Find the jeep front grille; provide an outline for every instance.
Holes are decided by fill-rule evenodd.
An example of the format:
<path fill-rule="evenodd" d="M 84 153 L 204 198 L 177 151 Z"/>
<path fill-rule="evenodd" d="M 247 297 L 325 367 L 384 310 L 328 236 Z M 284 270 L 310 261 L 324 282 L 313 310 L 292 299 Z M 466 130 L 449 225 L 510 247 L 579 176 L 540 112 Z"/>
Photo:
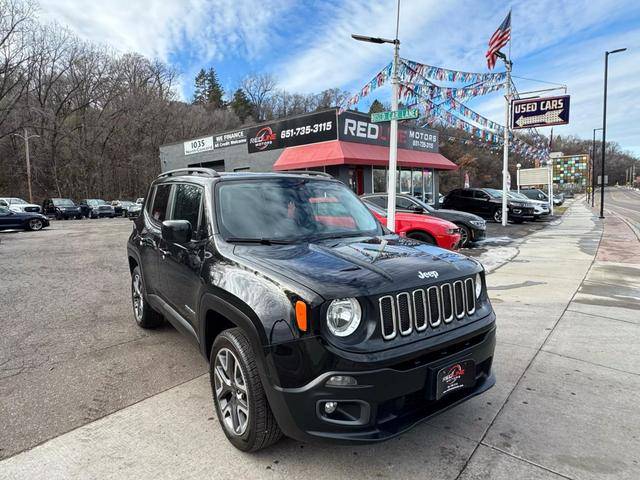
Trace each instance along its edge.
<path fill-rule="evenodd" d="M 387 295 L 379 298 L 379 310 L 382 335 L 385 340 L 391 340 L 399 334 L 405 336 L 410 334 L 414 331 L 422 332 L 430 328 L 435 329 L 443 323 L 450 324 L 454 319 L 461 320 L 467 315 L 471 315 L 476 312 L 475 281 L 472 277 L 467 279 L 416 290 L 410 292 L 401 292 L 393 296 Z"/>

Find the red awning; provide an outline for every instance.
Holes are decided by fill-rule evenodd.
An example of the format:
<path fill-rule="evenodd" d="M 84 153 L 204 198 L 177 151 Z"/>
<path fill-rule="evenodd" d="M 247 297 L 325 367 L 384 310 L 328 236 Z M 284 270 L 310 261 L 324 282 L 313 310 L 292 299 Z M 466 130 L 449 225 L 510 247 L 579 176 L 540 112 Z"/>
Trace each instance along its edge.
<path fill-rule="evenodd" d="M 355 165 L 388 166 L 389 156 L 389 147 L 333 140 L 324 142 L 286 148 L 275 163 L 273 168 L 277 171 L 309 168 L 334 165 L 351 164 Z M 432 153 L 403 149 L 398 149 L 398 165 L 403 167 L 424 168 L 432 168 L 440 170 L 456 170 L 458 166 L 439 153 Z"/>

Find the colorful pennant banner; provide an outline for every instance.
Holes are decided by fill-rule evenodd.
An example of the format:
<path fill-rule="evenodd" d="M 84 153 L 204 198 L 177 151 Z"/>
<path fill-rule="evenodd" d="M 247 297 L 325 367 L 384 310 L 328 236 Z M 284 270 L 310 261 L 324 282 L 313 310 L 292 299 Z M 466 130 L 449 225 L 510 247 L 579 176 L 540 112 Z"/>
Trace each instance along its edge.
<path fill-rule="evenodd" d="M 339 114 L 351 107 L 356 106 L 361 100 L 369 95 L 373 91 L 385 84 L 390 79 L 392 71 L 393 63 L 391 62 L 379 72 L 375 75 L 373 79 L 366 84 L 360 91 L 345 101 L 339 110 Z"/>
<path fill-rule="evenodd" d="M 428 65 L 402 58 L 402 63 L 406 65 L 414 72 L 424 77 L 446 82 L 457 83 L 478 83 L 482 82 L 497 83 L 503 83 L 506 79 L 506 72 L 494 73 L 477 73 L 457 71 Z"/>

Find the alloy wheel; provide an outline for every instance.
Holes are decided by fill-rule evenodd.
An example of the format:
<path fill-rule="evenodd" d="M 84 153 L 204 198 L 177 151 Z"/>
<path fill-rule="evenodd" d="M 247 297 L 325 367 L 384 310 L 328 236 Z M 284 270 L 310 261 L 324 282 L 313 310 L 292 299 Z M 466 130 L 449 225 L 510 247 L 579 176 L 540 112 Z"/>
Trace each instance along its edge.
<path fill-rule="evenodd" d="M 214 369 L 214 376 L 215 394 L 223 424 L 229 433 L 239 436 L 243 435 L 247 429 L 249 421 L 249 412 L 247 386 L 244 374 L 237 358 L 233 352 L 227 348 L 221 348 L 216 355 Z"/>
<path fill-rule="evenodd" d="M 494 211 L 493 218 L 496 223 L 500 223 L 502 220 L 502 213 L 501 209 L 497 209 Z"/>
<path fill-rule="evenodd" d="M 142 320 L 144 309 L 144 299 L 142 293 L 142 282 L 140 274 L 135 274 L 132 281 L 132 297 L 134 313 L 135 317 L 138 322 L 141 322 Z"/>
<path fill-rule="evenodd" d="M 461 247 L 466 247 L 469 240 L 469 233 L 466 227 L 462 226 L 460 228 L 460 241 L 459 243 Z"/>
<path fill-rule="evenodd" d="M 37 219 L 33 219 L 29 221 L 29 228 L 36 231 L 40 230 L 43 228 L 43 224 L 41 220 Z"/>

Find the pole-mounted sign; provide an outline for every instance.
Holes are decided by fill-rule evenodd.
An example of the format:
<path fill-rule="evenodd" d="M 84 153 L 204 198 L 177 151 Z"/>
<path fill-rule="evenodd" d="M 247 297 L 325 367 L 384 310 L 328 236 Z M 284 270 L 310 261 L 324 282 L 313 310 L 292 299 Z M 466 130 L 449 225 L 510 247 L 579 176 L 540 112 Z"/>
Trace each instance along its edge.
<path fill-rule="evenodd" d="M 393 111 L 379 112 L 371 114 L 371 122 L 374 123 L 385 122 L 393 120 L 401 120 L 414 119 L 419 117 L 419 109 L 415 108 L 408 109 L 404 109 Z"/>
<path fill-rule="evenodd" d="M 569 118 L 570 96 L 566 95 L 564 96 L 537 98 L 521 99 L 512 100 L 511 105 L 511 129 L 517 129 L 569 124 Z"/>

